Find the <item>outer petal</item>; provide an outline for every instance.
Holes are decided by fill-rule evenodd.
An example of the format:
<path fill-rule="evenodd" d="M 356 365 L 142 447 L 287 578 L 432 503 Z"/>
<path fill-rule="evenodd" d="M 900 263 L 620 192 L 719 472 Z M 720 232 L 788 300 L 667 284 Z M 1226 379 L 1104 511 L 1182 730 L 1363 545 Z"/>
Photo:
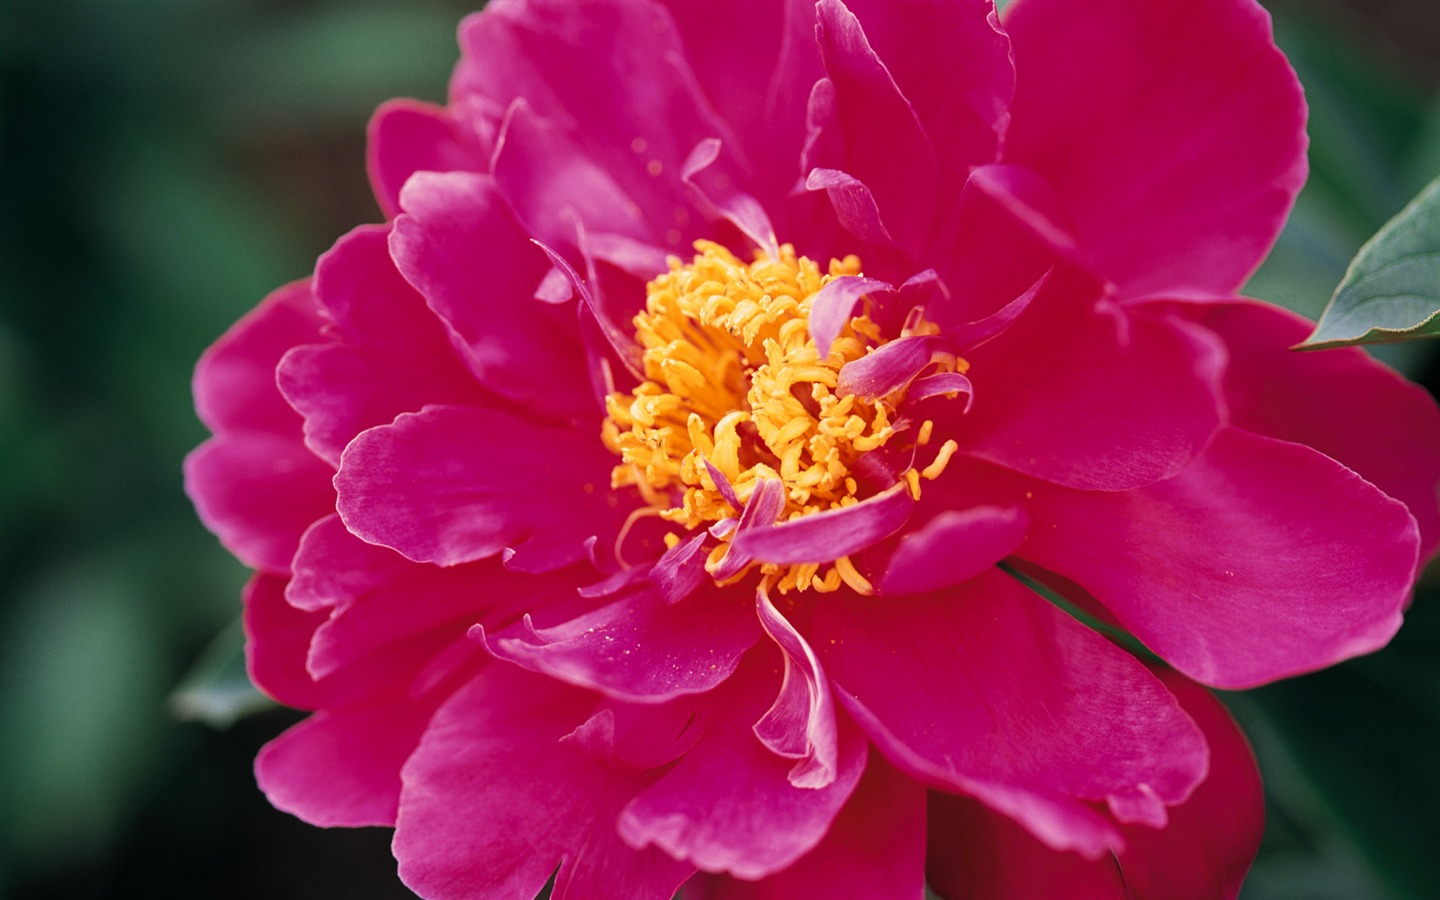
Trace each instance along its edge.
<path fill-rule="evenodd" d="M 927 877 L 932 887 L 951 900 L 999 897 L 1064 897 L 1079 900 L 1119 900 L 1126 897 L 1202 900 L 1206 898 L 1234 898 L 1260 843 L 1265 822 L 1260 776 L 1246 741 L 1221 704 L 1206 691 L 1167 670 L 1157 673 L 1204 732 L 1210 749 L 1210 772 L 1186 803 L 1171 809 L 1168 826 L 1159 830 L 1140 825 L 1121 826 L 1127 847 L 1117 856 L 1089 862 L 1076 854 L 1056 853 L 1010 821 L 970 799 L 935 792 L 930 795 L 928 831 Z"/>
<path fill-rule="evenodd" d="M 613 459 L 589 434 L 579 441 L 570 429 L 536 423 L 505 412 L 486 408 L 437 406 L 399 416 L 393 424 L 370 429 L 349 445 L 335 479 L 340 515 L 354 535 L 393 548 L 412 560 L 448 566 L 489 557 L 508 547 L 522 554 L 533 548 L 554 569 L 583 558 L 587 537 L 616 534 L 624 514 L 608 503 L 614 495 L 595 487 L 607 483 Z"/>
<path fill-rule="evenodd" d="M 808 897 L 839 898 L 894 898 L 898 900 L 920 900 L 924 895 L 923 853 L 925 824 L 925 789 L 892 767 L 879 755 L 871 754 L 863 778 L 820 844 L 787 868 L 757 882 L 698 876 L 686 885 L 684 897 L 690 900 L 693 890 L 696 900 L 791 900 Z"/>
<path fill-rule="evenodd" d="M 1398 628 L 1411 585 L 1420 540 L 1415 522 L 1403 506 L 1337 463 L 1309 448 L 1226 427 L 1192 465 L 1175 478 L 1125 493 L 1091 493 L 1036 487 L 1030 516 L 1039 523 L 1017 554 L 1076 582 L 1107 606 L 1128 629 L 1179 670 L 1206 684 L 1237 689 L 1320 668 L 1382 646 Z"/>
<path fill-rule="evenodd" d="M 1106 801 L 1129 820 L 1164 821 L 1164 805 L 1182 801 L 1203 775 L 1206 752 L 1199 733 L 1163 687 L 1136 660 L 995 570 L 951 591 L 883 603 L 836 594 L 817 606 L 812 641 L 837 687 L 837 695 L 891 761 L 921 780 L 976 796 L 992 808 L 1013 817 L 1048 845 L 1096 856 L 1119 843 L 1117 832 L 1084 801 Z"/>
<path fill-rule="evenodd" d="M 557 2 L 530 2 L 499 5 L 462 23 L 459 37 L 464 57 L 452 83 L 452 95 L 462 98 L 480 94 L 507 106 L 520 96 L 541 116 L 570 132 L 595 167 L 613 177 L 669 251 L 680 253 L 707 228 L 686 201 L 689 195 L 681 177 L 683 161 L 699 142 L 713 137 L 734 145 L 728 127 L 706 104 L 686 62 L 674 22 L 663 8 L 646 0 L 627 0 L 575 6 Z M 751 63 L 768 67 L 770 60 L 747 57 Z M 731 49 L 744 54 L 752 45 L 745 43 Z"/>
<path fill-rule="evenodd" d="M 488 176 L 465 173 L 422 173 L 411 178 L 400 198 L 405 213 L 394 222 L 390 247 L 397 267 L 459 336 L 471 368 L 484 386 L 513 401 L 530 404 L 538 413 L 561 417 L 595 414 L 583 352 L 571 310 L 536 300 L 537 289 L 551 266 L 546 256 L 518 229 Z"/>
<path fill-rule="evenodd" d="M 426 305 L 425 300 L 399 275 L 389 255 L 386 226 L 364 226 L 343 237 L 317 264 L 314 292 L 333 322 L 334 343 L 293 348 L 281 362 L 277 380 L 288 401 L 305 417 L 306 444 L 335 467 L 345 446 L 363 429 L 391 422 L 398 413 L 416 411 L 428 403 L 474 403 L 485 396 L 458 356 L 445 325 Z"/>
<path fill-rule="evenodd" d="M 496 138 L 502 109 L 492 102 L 463 104 L 452 110 L 412 100 L 396 99 L 382 104 L 371 117 L 368 129 L 367 167 L 373 191 L 387 219 L 395 217 L 400 211 L 399 197 L 406 180 L 417 171 L 486 171 Z"/>
<path fill-rule="evenodd" d="M 628 776 L 597 761 L 573 740 L 561 740 L 584 722 L 595 707 L 596 696 L 504 665 L 491 665 L 444 704 L 402 772 L 403 786 L 393 846 L 402 880 L 419 894 L 437 900 L 483 897 L 531 899 L 539 892 L 559 863 L 554 898 L 667 899 L 694 869 L 655 850 L 633 851 L 617 838 L 614 825 L 617 808 L 646 781 L 645 776 Z"/>
<path fill-rule="evenodd" d="M 1035 168 L 1050 181 L 1073 217 L 1081 242 L 1126 298 L 1169 289 L 1232 291 L 1254 270 L 1275 238 L 1305 178 L 1305 105 L 1297 79 L 1272 39 L 1269 17 L 1258 4 L 1246 0 L 1134 3 L 1123 0 L 1021 0 L 1008 10 L 1004 23 L 1013 44 L 1017 81 L 1005 159 Z"/>
<path fill-rule="evenodd" d="M 332 469 L 305 449 L 301 437 L 301 420 L 276 389 L 275 369 L 283 354 L 292 347 L 319 339 L 321 320 L 308 282 L 299 282 L 277 290 L 208 349 L 195 370 L 194 388 L 199 416 L 217 435 L 190 454 L 185 463 L 185 487 L 206 526 L 216 533 L 226 547 L 248 565 L 279 572 L 286 570 L 301 535 L 309 524 L 333 509 L 333 493 L 327 484 Z"/>
<path fill-rule="evenodd" d="M 1070 278 L 1051 278 L 1012 328 L 966 355 L 975 392 L 973 409 L 962 415 L 959 403 L 936 410 L 937 434 L 958 439 L 960 451 L 1048 481 L 1093 490 L 1119 490 L 1159 480 L 1179 472 L 1203 447 L 1220 423 L 1219 381 L 1224 352 L 1212 335 L 1104 303 L 1087 309 L 1079 301 L 1085 294 Z"/>
<path fill-rule="evenodd" d="M 1429 558 L 1440 541 L 1440 511 L 1437 507 L 1436 487 L 1440 480 L 1440 419 L 1433 397 L 1357 348 L 1300 353 L 1286 349 L 1305 338 L 1314 324 L 1296 314 L 1257 302 L 1231 301 L 1180 306 L 1181 313 L 1223 336 L 1230 356 L 1224 383 L 1231 423 L 1253 432 L 1311 446 L 1349 467 L 1393 497 L 1405 503 L 1418 523 L 1422 534 L 1421 561 Z"/>
<path fill-rule="evenodd" d="M 723 871 L 748 880 L 763 877 L 788 866 L 822 840 L 841 806 L 852 793 L 865 765 L 867 745 L 848 720 L 843 720 L 839 735 L 837 778 L 822 789 L 796 788 L 787 777 L 794 761 L 771 753 L 749 728 L 764 713 L 766 699 L 774 694 L 779 678 L 779 669 L 752 657 L 752 663 L 707 697 L 708 704 L 701 712 L 703 736 L 683 758 L 626 806 L 619 820 L 620 835 L 633 847 L 655 846 L 710 871 Z"/>

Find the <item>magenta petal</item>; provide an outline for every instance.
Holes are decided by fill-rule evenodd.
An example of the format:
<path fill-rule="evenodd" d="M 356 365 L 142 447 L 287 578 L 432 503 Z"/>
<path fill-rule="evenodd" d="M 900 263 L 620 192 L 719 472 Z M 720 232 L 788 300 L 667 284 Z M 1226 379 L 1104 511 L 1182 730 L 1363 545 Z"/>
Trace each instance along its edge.
<path fill-rule="evenodd" d="M 286 589 L 286 599 L 296 608 L 308 611 L 319 611 L 346 605 L 374 588 L 402 576 L 413 564 L 398 554 L 386 548 L 364 542 L 349 532 L 335 513 L 313 523 L 303 536 L 292 563 L 293 576 Z"/>
<path fill-rule="evenodd" d="M 1224 383 L 1231 423 L 1249 431 L 1311 446 L 1340 462 L 1407 506 L 1422 531 L 1421 562 L 1429 558 L 1440 541 L 1440 505 L 1435 494 L 1440 475 L 1440 421 L 1434 399 L 1422 388 L 1411 383 L 1358 348 L 1299 353 L 1286 349 L 1306 338 L 1314 323 L 1287 311 L 1251 301 L 1181 304 L 1179 312 L 1223 336 L 1230 356 Z"/>
<path fill-rule="evenodd" d="M 1129 492 L 1093 493 L 1036 488 L 1031 516 L 1048 527 L 1035 529 L 1017 553 L 1080 584 L 1115 614 L 1119 621 L 1169 663 L 1198 681 L 1222 688 L 1242 688 L 1317 669 L 1382 646 L 1398 629 L 1411 586 L 1419 541 L 1416 523 L 1404 507 L 1349 470 L 1310 448 L 1226 427 L 1198 459 L 1179 476 Z"/>
<path fill-rule="evenodd" d="M 1075 849 L 1092 858 L 1121 844 L 1115 829 L 1088 804 L 1097 800 L 1128 806 L 1163 821 L 1164 805 L 1181 802 L 1205 774 L 1206 752 L 1201 735 L 1170 694 L 1138 661 L 995 569 L 952 589 L 882 604 L 838 594 L 817 605 L 811 639 L 836 686 L 837 696 L 887 757 L 916 778 L 973 796 L 1016 820 L 1053 849 Z"/>
<path fill-rule="evenodd" d="M 709 884 L 699 885 L 702 874 L 686 885 L 684 896 L 689 900 L 693 886 L 698 892 L 698 900 L 795 900 L 799 898 L 894 898 L 898 900 L 921 900 L 925 896 L 923 851 L 926 831 L 925 788 L 890 766 L 884 758 L 874 753 L 868 759 L 863 777 L 820 844 L 792 865 L 755 883 L 731 878 L 711 878 Z"/>
<path fill-rule="evenodd" d="M 1135 315 L 1105 304 L 1086 312 L 1072 280 L 1051 277 L 1013 327 L 966 355 L 978 400 L 962 421 L 950 421 L 940 433 L 957 438 L 961 451 L 1047 481 L 1090 490 L 1121 490 L 1175 475 L 1200 451 L 1220 424 L 1220 379 L 1224 350 L 1212 334 L 1149 315 Z M 936 410 L 936 423 L 960 413 Z"/>
<path fill-rule="evenodd" d="M 932 398 L 942 396 L 952 399 L 961 394 L 967 395 L 961 412 L 968 412 L 974 404 L 974 388 L 972 382 L 964 375 L 954 372 L 943 372 L 917 379 L 909 385 L 906 395 L 907 403 L 915 403 Z"/>
<path fill-rule="evenodd" d="M 855 504 L 808 515 L 767 527 L 745 528 L 742 516 L 742 528 L 733 540 L 730 553 L 765 562 L 786 564 L 827 562 L 863 549 L 893 534 L 905 524 L 914 505 L 908 486 L 902 482 Z M 716 572 L 717 579 L 724 579 Z"/>
<path fill-rule="evenodd" d="M 760 634 L 746 604 L 737 603 L 736 593 L 713 588 L 698 590 L 679 605 L 670 603 L 656 590 L 641 590 L 557 625 L 536 628 L 528 615 L 523 622 L 494 632 L 477 625 L 474 635 L 494 656 L 573 684 L 598 690 L 610 697 L 648 703 L 661 702 L 685 694 L 707 692 L 731 675 L 743 654 L 754 645 Z"/>
<path fill-rule="evenodd" d="M 1009 555 L 1019 546 L 1029 527 L 1029 518 L 1020 507 L 978 506 L 964 509 L 943 511 L 922 526 L 909 531 L 901 537 L 889 559 L 885 572 L 876 585 L 877 593 L 883 596 L 924 593 L 958 584 L 977 576 Z"/>
<path fill-rule="evenodd" d="M 387 219 L 393 218 L 400 212 L 399 197 L 405 182 L 417 171 L 486 171 L 503 110 L 494 104 L 471 104 L 459 115 L 445 108 L 406 99 L 396 99 L 382 104 L 371 117 L 368 132 L 367 166 L 373 191 Z"/>
<path fill-rule="evenodd" d="M 708 534 L 704 531 L 698 531 L 665 552 L 650 571 L 648 577 L 667 602 L 674 603 L 683 599 L 699 587 L 707 576 L 705 569 L 706 554 L 704 545 Z"/>
<path fill-rule="evenodd" d="M 269 696 L 288 706 L 304 709 L 318 709 L 331 699 L 326 686 L 318 685 L 306 668 L 306 658 L 313 632 L 328 619 L 324 613 L 303 611 L 291 606 L 285 599 L 286 578 L 258 572 L 247 584 L 243 595 L 247 672 L 253 684 Z"/>
<path fill-rule="evenodd" d="M 197 412 L 216 435 L 188 456 L 185 463 L 185 488 L 203 521 L 245 564 L 275 572 L 286 572 L 300 537 L 311 522 L 333 511 L 333 490 L 327 485 L 332 468 L 306 450 L 301 440 L 302 420 L 284 400 L 275 384 L 275 368 L 289 348 L 319 340 L 322 320 L 307 281 L 276 290 L 208 349 L 197 366 L 194 381 Z"/>
<path fill-rule="evenodd" d="M 317 262 L 314 293 L 331 318 L 332 343 L 295 347 L 282 359 L 277 375 L 279 386 L 291 404 L 305 417 L 306 444 L 333 465 L 338 465 L 343 449 L 354 436 L 369 427 L 390 422 L 401 412 L 414 411 L 429 403 L 473 403 L 485 396 L 455 352 L 448 330 L 397 271 L 389 255 L 387 227 L 366 225 L 345 236 Z"/>
<path fill-rule="evenodd" d="M 887 247 L 894 246 L 895 242 L 881 217 L 879 208 L 869 188 L 862 182 L 844 172 L 834 169 L 818 167 L 810 170 L 803 185 L 808 191 L 825 190 L 841 225 L 860 241 Z"/>
<path fill-rule="evenodd" d="M 789 774 L 790 783 L 803 788 L 822 788 L 833 782 L 837 775 L 837 728 L 833 701 L 825 674 L 814 652 L 790 622 L 774 607 L 762 586 L 756 598 L 760 624 L 785 655 L 784 674 L 779 694 L 770 708 L 754 726 L 755 733 L 768 748 L 779 755 L 799 760 Z"/>
<path fill-rule="evenodd" d="M 587 230 L 621 234 L 653 245 L 658 239 L 640 214 L 640 210 L 606 170 L 590 159 L 562 128 L 541 118 L 524 98 L 518 98 L 508 107 L 492 167 L 495 184 L 530 236 L 550 246 L 567 247 L 574 243 L 576 220 Z"/>
<path fill-rule="evenodd" d="M 468 900 L 475 897 L 535 897 L 559 864 L 553 897 L 625 900 L 669 897 L 694 869 L 657 851 L 633 851 L 617 838 L 614 825 L 618 808 L 646 781 L 620 775 L 562 739 L 587 720 L 595 706 L 595 696 L 503 665 L 491 665 L 445 703 L 402 771 L 403 784 L 393 846 L 403 881 L 418 893 L 434 900 Z"/>
<path fill-rule="evenodd" d="M 834 341 L 853 316 L 856 304 L 868 294 L 883 292 L 891 292 L 895 289 L 887 282 L 856 276 L 842 276 L 832 280 L 822 287 L 813 299 L 809 319 L 809 329 L 821 357 L 827 356 Z"/>
<path fill-rule="evenodd" d="M 367 430 L 347 448 L 335 480 L 340 515 L 352 532 L 368 542 L 389 546 L 412 560 L 448 566 L 491 556 L 510 546 L 523 552 L 533 539 L 552 552 L 556 541 L 565 541 L 565 553 L 546 553 L 553 567 L 585 557 L 585 539 L 597 534 L 615 535 L 626 513 L 607 504 L 608 492 L 595 487 L 607 483 L 614 458 L 589 434 L 580 442 L 570 429 L 534 422 L 492 408 L 436 406 L 398 417 L 393 424 Z"/>
<path fill-rule="evenodd" d="M 841 170 L 867 186 L 899 245 L 914 254 L 926 240 L 936 209 L 937 168 L 935 151 L 909 100 L 901 92 L 883 63 L 875 54 L 858 19 L 838 0 L 819 0 L 816 33 L 827 75 L 833 86 L 834 103 L 824 105 L 825 116 L 814 123 L 823 131 L 833 131 L 835 138 L 820 137 L 808 147 L 804 167 Z M 826 159 L 831 148 L 840 148 L 841 154 Z M 812 116 L 821 113 L 812 105 Z"/>
<path fill-rule="evenodd" d="M 396 266 L 458 336 L 470 367 L 484 386 L 503 396 L 558 416 L 595 415 L 584 358 L 571 311 L 535 299 L 536 290 L 550 269 L 550 261 L 518 228 L 488 176 L 454 172 L 417 174 L 408 181 L 401 200 L 405 213 L 395 221 L 389 244 Z"/>
<path fill-rule="evenodd" d="M 715 530 L 722 528 L 724 533 L 734 532 L 736 536 L 732 541 L 724 557 L 711 573 L 716 581 L 724 581 L 738 574 L 756 558 L 739 544 L 740 536 L 759 530 L 764 530 L 776 520 L 784 508 L 785 496 L 783 483 L 777 479 L 766 478 L 758 481 L 733 530 L 724 524 L 730 520 L 723 520 L 711 528 L 711 533 L 719 537 Z"/>
<path fill-rule="evenodd" d="M 698 143 L 682 165 L 682 180 L 698 194 L 704 206 L 709 208 L 715 217 L 727 220 L 758 247 L 766 249 L 772 257 L 779 257 L 778 241 L 772 224 L 764 208 L 756 198 L 738 189 L 734 174 L 725 170 L 734 166 L 715 166 L 721 157 L 722 145 L 718 139 L 710 138 Z"/>
<path fill-rule="evenodd" d="M 732 681 L 709 696 L 709 705 L 702 711 L 704 734 L 692 749 L 653 784 L 641 792 L 622 810 L 618 827 L 623 840 L 635 847 L 654 846 L 709 871 L 724 871 L 742 878 L 760 878 L 786 867 L 821 841 L 839 810 L 854 789 L 866 764 L 867 744 L 847 720 L 840 724 L 836 779 L 823 789 L 796 788 L 788 778 L 793 762 L 764 748 L 749 727 L 763 712 L 763 701 L 779 673 L 758 665 L 738 673 Z"/>
<path fill-rule="evenodd" d="M 1022 0 L 1006 13 L 1018 77 L 1005 158 L 1035 169 L 1051 182 L 1076 224 L 1081 242 L 1125 297 L 1178 288 L 1230 292 L 1245 280 L 1274 240 L 1306 175 L 1303 97 L 1294 73 L 1273 42 L 1268 14 L 1251 2 L 1075 3 Z"/>
<path fill-rule="evenodd" d="M 942 352 L 948 348 L 947 342 L 938 336 L 916 335 L 894 339 L 842 367 L 839 373 L 837 395 L 856 394 L 865 399 L 873 399 L 904 388 L 922 371 L 931 364 L 937 352 Z"/>
<path fill-rule="evenodd" d="M 256 776 L 261 789 L 275 807 L 320 827 L 394 826 L 401 788 L 400 773 L 403 764 L 416 747 L 438 704 L 447 695 L 437 691 L 423 698 L 393 694 L 360 705 L 323 709 L 264 746 L 255 762 Z"/>

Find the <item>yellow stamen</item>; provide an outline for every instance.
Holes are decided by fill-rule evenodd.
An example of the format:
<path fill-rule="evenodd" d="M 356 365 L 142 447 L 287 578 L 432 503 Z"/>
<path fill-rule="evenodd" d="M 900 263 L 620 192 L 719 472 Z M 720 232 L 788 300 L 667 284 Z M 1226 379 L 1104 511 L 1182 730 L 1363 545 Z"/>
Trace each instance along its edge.
<path fill-rule="evenodd" d="M 904 393 L 873 399 L 835 395 L 840 369 L 885 342 L 877 325 L 864 315 L 851 318 L 822 358 L 808 327 L 814 297 L 832 278 L 860 274 L 860 261 L 854 255 L 831 261 L 826 272 L 785 244 L 774 258 L 759 250 L 747 265 L 719 244 L 701 241 L 691 263 L 670 257 L 668 270 L 648 285 L 645 309 L 634 318 L 644 381 L 629 393 L 608 396 L 601 441 L 621 459 L 612 472 L 612 487 L 635 487 L 646 501 L 649 513 L 690 531 L 740 514 L 761 480 L 778 479 L 784 488 L 781 522 L 863 501 L 852 467 L 863 454 L 879 450 L 907 428 L 895 415 Z M 790 565 L 764 564 L 759 569 L 778 591 L 837 590 L 842 583 L 863 594 L 874 591 L 847 558 L 826 567 L 824 561 Z M 956 448 L 950 440 L 923 473 L 926 478 L 938 477 Z M 710 553 L 706 566 L 713 572 L 729 549 L 728 534 Z M 913 496 L 918 498 L 920 473 L 911 468 L 904 475 Z M 926 420 L 919 429 L 916 446 L 927 443 L 934 424 Z M 723 496 L 721 476 L 742 508 L 738 509 Z M 934 328 L 918 317 L 911 328 Z M 622 540 L 637 517 L 633 515 L 622 530 Z M 678 538 L 666 537 L 666 546 L 676 546 Z"/>
<path fill-rule="evenodd" d="M 952 439 L 946 441 L 941 447 L 932 463 L 923 469 L 921 473 L 922 477 L 928 480 L 934 480 L 942 474 L 951 458 L 958 448 L 957 442 Z"/>

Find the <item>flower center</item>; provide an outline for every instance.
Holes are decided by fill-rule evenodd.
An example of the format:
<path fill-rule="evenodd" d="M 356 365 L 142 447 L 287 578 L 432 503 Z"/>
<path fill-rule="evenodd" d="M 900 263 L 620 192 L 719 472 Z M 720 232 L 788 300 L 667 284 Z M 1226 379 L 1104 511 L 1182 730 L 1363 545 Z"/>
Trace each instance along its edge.
<path fill-rule="evenodd" d="M 830 262 L 827 273 L 785 244 L 776 259 L 759 250 L 747 265 L 718 244 L 697 241 L 693 263 L 671 257 L 669 270 L 648 284 L 646 307 L 634 320 L 646 380 L 630 392 L 608 396 L 602 441 L 623 460 L 612 471 L 612 487 L 635 486 L 650 505 L 645 511 L 690 530 L 736 519 L 763 480 L 778 480 L 784 487 L 783 521 L 851 505 L 864 498 L 852 468 L 861 456 L 882 447 L 896 435 L 896 407 L 904 395 L 870 398 L 836 393 L 841 368 L 884 342 L 876 325 L 863 314 L 850 319 L 823 359 L 809 331 L 809 316 L 816 293 L 835 277 L 860 274 L 860 262 L 854 255 Z M 780 590 L 835 590 L 842 581 L 864 594 L 872 588 L 847 557 L 838 558 L 821 575 L 821 563 L 760 566 Z M 711 552 L 706 567 L 713 573 L 729 547 L 724 525 L 710 530 L 721 541 Z"/>

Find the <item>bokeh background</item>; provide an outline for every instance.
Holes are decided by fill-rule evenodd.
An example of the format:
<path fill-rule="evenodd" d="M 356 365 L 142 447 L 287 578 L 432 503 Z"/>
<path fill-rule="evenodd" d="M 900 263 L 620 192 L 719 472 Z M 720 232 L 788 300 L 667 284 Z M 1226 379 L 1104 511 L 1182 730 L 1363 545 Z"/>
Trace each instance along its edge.
<path fill-rule="evenodd" d="M 272 287 L 307 274 L 316 256 L 353 224 L 380 219 L 364 179 L 363 128 L 373 106 L 396 94 L 441 101 L 454 56 L 453 26 L 473 3 L 346 0 L 5 0 L 0 3 L 0 898 L 381 898 L 410 896 L 395 879 L 386 830 L 315 830 L 268 808 L 249 771 L 256 750 L 298 716 L 259 703 L 233 679 L 242 570 L 198 524 L 181 490 L 180 459 L 206 436 L 190 409 L 189 373 L 201 350 Z M 1440 898 L 1440 578 L 1431 572 L 1398 639 L 1378 655 L 1227 700 L 1252 736 L 1267 782 L 1270 825 L 1244 898 Z M 1312 178 L 1279 245 L 1248 291 L 1316 316 L 1360 244 L 1440 170 L 1440 4 L 1427 0 L 1274 0 L 1278 39 L 1300 72 L 1311 106 Z M 1434 345 L 1409 345 L 1384 355 L 1433 390 L 1440 382 Z"/>

